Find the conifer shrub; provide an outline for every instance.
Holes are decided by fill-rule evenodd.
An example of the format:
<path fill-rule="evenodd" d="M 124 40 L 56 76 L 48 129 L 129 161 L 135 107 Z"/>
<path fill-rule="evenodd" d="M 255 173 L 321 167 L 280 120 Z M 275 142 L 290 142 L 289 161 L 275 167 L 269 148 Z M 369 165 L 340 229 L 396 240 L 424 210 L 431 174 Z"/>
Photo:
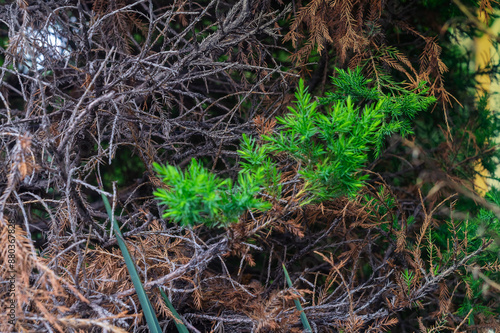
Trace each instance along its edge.
<path fill-rule="evenodd" d="M 0 311 L 0 331 L 70 332 L 143 332 L 147 330 L 191 332 L 463 332 L 499 331 L 498 196 L 493 190 L 485 199 L 475 194 L 472 180 L 480 164 L 490 171 L 497 167 L 499 154 L 492 139 L 499 131 L 499 118 L 487 109 L 486 97 L 477 104 L 475 74 L 497 75 L 496 63 L 474 70 L 467 53 L 458 52 L 457 32 L 489 34 L 488 28 L 469 18 L 480 12 L 488 19 L 495 2 L 449 1 L 257 1 L 77 1 L 48 0 L 43 2 L 8 1 L 2 7 L 0 133 L 1 155 L 0 242 L 7 245 L 0 256 L 1 297 L 16 307 Z M 65 45 L 62 59 L 49 42 L 53 38 Z M 292 102 L 297 72 L 307 81 L 297 84 L 296 99 Z M 13 284 L 11 268 L 18 274 Z"/>
<path fill-rule="evenodd" d="M 466 319 L 467 324 L 473 327 L 474 325 L 498 322 L 499 307 L 495 299 L 500 288 L 498 284 L 500 280 L 500 220 L 498 215 L 491 210 L 484 208 L 480 208 L 477 214 L 464 216 L 467 219 L 457 221 L 453 219 L 448 220 L 446 224 L 434 229 L 429 236 L 431 241 L 429 248 L 431 265 L 439 269 L 448 263 L 468 254 L 473 253 L 486 244 L 490 245 L 479 253 L 465 266 L 459 269 L 453 279 L 454 292 L 457 296 L 453 302 L 456 307 L 456 315 Z M 494 188 L 484 195 L 488 202 L 500 207 L 500 193 L 498 189 Z M 460 240 L 451 246 L 449 241 L 454 239 Z"/>
<path fill-rule="evenodd" d="M 184 227 L 191 227 L 197 224 L 203 224 L 209 227 L 225 227 L 228 223 L 237 222 L 240 215 L 248 209 L 266 210 L 270 208 L 270 204 L 254 197 L 262 186 L 263 170 L 259 168 L 251 175 L 247 172 L 240 172 L 238 176 L 238 185 L 234 184 L 230 179 L 220 179 L 201 166 L 194 158 L 185 173 L 172 165 L 165 166 L 155 163 L 154 167 L 164 182 L 168 185 L 169 189 L 160 188 L 153 193 L 167 208 L 163 216 L 179 223 Z"/>
<path fill-rule="evenodd" d="M 357 70 L 339 70 L 332 80 L 334 90 L 319 98 L 313 97 L 307 90 L 304 81 L 299 81 L 293 104 L 284 115 L 276 117 L 276 122 L 257 120 L 255 124 L 265 128 L 258 137 L 243 134 L 238 152 L 240 169 L 237 182 L 220 178 L 193 159 L 185 171 L 173 166 L 153 165 L 166 185 L 153 193 L 165 208 L 163 217 L 186 227 L 200 225 L 225 228 L 233 236 L 231 253 L 243 256 L 238 273 L 247 257 L 251 266 L 256 265 L 256 272 L 264 269 L 265 262 L 254 259 L 246 244 L 259 244 L 260 232 L 266 232 L 265 248 L 278 251 L 291 258 L 287 265 L 292 273 L 285 273 L 290 289 L 299 284 L 307 292 L 290 296 L 301 313 L 314 325 L 334 326 L 338 331 L 383 331 L 394 325 L 397 312 L 407 317 L 405 325 L 445 328 L 463 324 L 474 325 L 479 317 L 490 324 L 496 310 L 483 294 L 484 285 L 476 279 L 478 272 L 489 279 L 496 278 L 498 248 L 492 247 L 500 229 L 495 215 L 485 209 L 471 221 L 453 221 L 435 217 L 438 208 L 449 202 L 450 198 L 443 199 L 431 210 L 415 207 L 409 211 L 402 206 L 400 199 L 383 180 L 376 183 L 370 179 L 367 164 L 381 158 L 387 139 L 394 133 L 404 138 L 413 134 L 413 118 L 434 103 L 423 83 L 416 89 L 410 90 L 394 83 L 381 89 L 375 86 Z M 293 283 L 291 279 L 304 264 L 315 269 L 316 278 L 307 280 L 307 269 L 299 273 L 307 284 Z M 336 308 L 338 319 L 332 323 L 321 319 L 329 307 Z M 285 277 L 277 272 L 267 290 L 279 287 L 278 282 Z M 339 305 L 349 294 L 357 299 L 356 303 Z M 279 316 L 271 318 L 263 327 L 276 327 Z M 313 281 L 320 294 L 309 298 L 308 293 L 315 294 L 309 288 Z M 415 309 L 429 318 L 415 317 Z M 281 322 L 281 328 L 293 324 Z M 498 201 L 495 192 L 490 199 Z M 351 248 L 341 245 L 353 242 Z M 449 282 L 457 285 L 453 290 Z"/>
<path fill-rule="evenodd" d="M 238 176 L 238 185 L 234 186 L 230 179 L 220 179 L 205 169 L 194 158 L 185 173 L 173 166 L 161 166 L 155 162 L 154 167 L 169 189 L 160 188 L 153 193 L 167 208 L 163 216 L 186 227 L 204 223 L 207 227 L 226 226 L 231 222 L 237 222 L 240 215 L 248 209 L 267 210 L 271 205 L 255 198 L 262 185 L 267 188 L 268 193 L 280 196 L 280 186 L 279 163 L 273 161 L 273 156 L 284 154 L 299 165 L 297 171 L 306 184 L 306 188 L 310 194 L 308 200 L 303 202 L 328 200 L 343 196 L 355 197 L 369 175 L 363 173 L 363 168 L 369 159 L 379 155 L 386 138 L 395 133 L 404 136 L 412 133 L 411 120 L 417 112 L 424 110 L 436 100 L 425 95 L 427 91 L 423 86 L 415 91 L 400 90 L 386 94 L 369 87 L 370 80 L 364 78 L 359 68 L 354 71 L 337 70 L 338 76 L 332 78 L 332 83 L 338 89 L 315 101 L 301 79 L 297 88 L 295 106 L 288 107 L 289 113 L 276 119 L 280 126 L 272 134 L 262 136 L 262 144 L 257 144 L 255 139 L 243 134 L 241 148 L 238 152 L 241 157 L 241 170 Z"/>
<path fill-rule="evenodd" d="M 277 179 L 275 165 L 268 159 L 271 155 L 284 154 L 299 165 L 298 172 L 306 183 L 311 195 L 310 199 L 318 201 L 331 199 L 346 195 L 353 198 L 368 178 L 362 171 L 368 161 L 379 156 L 387 137 L 396 133 L 404 137 L 412 133 L 411 121 L 419 111 L 426 110 L 436 99 L 425 95 L 427 91 L 424 87 L 424 83 L 414 91 L 408 91 L 401 87 L 388 93 L 384 93 L 369 85 L 371 80 L 367 79 L 361 75 L 361 68 L 354 71 L 337 70 L 338 76 L 331 78 L 335 91 L 328 93 L 324 97 L 314 101 L 301 80 L 297 88 L 295 107 L 289 107 L 289 113 L 281 117 L 277 117 L 277 122 L 282 125 L 272 134 L 262 136 L 262 145 L 256 145 L 255 140 L 244 136 L 240 152 L 242 159 L 241 165 L 244 170 L 252 171 L 264 166 L 267 171 L 267 180 L 271 181 L 270 188 L 275 188 Z"/>

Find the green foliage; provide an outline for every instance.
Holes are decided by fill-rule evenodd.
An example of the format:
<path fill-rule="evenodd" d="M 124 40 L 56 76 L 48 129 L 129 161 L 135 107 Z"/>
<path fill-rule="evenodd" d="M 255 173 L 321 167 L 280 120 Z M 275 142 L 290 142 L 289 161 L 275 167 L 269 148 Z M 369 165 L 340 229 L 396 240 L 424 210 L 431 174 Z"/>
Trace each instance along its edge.
<path fill-rule="evenodd" d="M 500 134 L 500 118 L 497 112 L 492 111 L 488 107 L 488 99 L 492 96 L 484 96 L 478 100 L 476 109 L 468 111 L 466 116 L 470 122 L 472 117 L 474 125 L 472 126 L 464 126 L 456 130 L 458 136 L 463 136 L 475 143 L 472 145 L 464 145 L 463 151 L 461 159 L 465 159 L 469 156 L 477 155 L 477 151 L 488 151 L 487 153 L 483 153 L 481 157 L 481 163 L 486 170 L 491 174 L 494 174 L 500 161 L 500 150 L 496 148 L 497 144 L 496 139 Z M 468 128 L 472 128 L 473 133 L 467 132 Z"/>
<path fill-rule="evenodd" d="M 498 270 L 498 265 L 500 257 L 500 222 L 497 216 L 492 212 L 483 208 L 476 217 L 467 222 L 462 223 L 460 231 L 467 245 L 467 252 L 475 251 L 481 245 L 483 241 L 493 240 L 493 243 L 484 251 L 474 258 L 474 263 L 478 269 L 483 273 L 485 277 L 493 281 L 500 281 L 500 273 Z M 464 300 L 457 310 L 457 314 L 464 317 L 472 309 L 472 315 L 469 319 L 469 324 L 473 324 L 473 318 L 479 314 L 484 317 L 488 317 L 499 313 L 499 309 L 492 304 L 484 301 L 488 299 L 487 285 L 483 278 L 479 277 L 472 271 L 468 271 L 463 276 L 463 281 L 469 286 L 469 293 L 466 293 Z M 500 191 L 496 189 L 492 189 L 486 196 L 487 199 L 496 205 L 500 205 Z"/>
<path fill-rule="evenodd" d="M 379 93 L 373 88 L 369 88 L 368 85 L 372 80 L 364 77 L 361 73 L 361 69 L 359 66 L 356 70 L 352 71 L 349 69 L 346 71 L 340 69 L 336 69 L 337 77 L 331 77 L 332 83 L 336 90 L 332 92 L 327 92 L 325 98 L 320 98 L 320 102 L 323 104 L 328 104 L 343 100 L 350 96 L 353 102 L 358 102 L 364 99 L 375 100 L 379 98 Z"/>
<path fill-rule="evenodd" d="M 412 287 L 414 282 L 414 278 L 415 278 L 414 272 L 412 272 L 407 269 L 406 269 L 401 272 L 401 274 L 402 278 L 405 283 L 407 290 L 408 295 L 412 294 L 411 293 Z"/>
<path fill-rule="evenodd" d="M 456 224 L 450 223 L 447 227 L 443 226 L 430 235 L 429 243 L 435 244 L 439 250 L 440 256 L 435 256 L 429 251 L 431 263 L 434 267 L 445 266 L 447 262 L 454 261 L 478 250 L 483 243 L 492 240 L 492 244 L 468 262 L 469 269 L 461 268 L 461 274 L 457 275 L 459 281 L 465 290 L 463 299 L 459 304 L 456 314 L 462 318 L 468 315 L 472 311 L 468 319 L 468 324 L 473 326 L 475 317 L 489 317 L 500 312 L 498 306 L 488 301 L 490 295 L 487 291 L 489 287 L 485 277 L 492 281 L 500 281 L 499 263 L 500 255 L 500 222 L 498 218 L 492 211 L 482 208 L 475 217 Z M 485 195 L 488 200 L 496 205 L 500 205 L 500 190 L 493 189 Z M 475 268 L 485 276 L 481 277 L 474 272 Z M 459 239 L 459 243 L 449 243 L 453 239 Z"/>
<path fill-rule="evenodd" d="M 243 140 L 238 151 L 239 154 L 242 158 L 240 165 L 244 172 L 252 173 L 261 169 L 266 171 L 264 174 L 264 183 L 269 185 L 267 190 L 271 196 L 279 198 L 281 194 L 282 186 L 280 183 L 281 177 L 281 173 L 279 172 L 275 163 L 270 156 L 271 148 L 267 145 L 259 145 L 245 134 L 243 134 L 242 139 Z"/>
<path fill-rule="evenodd" d="M 455 107 L 450 119 L 452 126 L 449 134 L 442 130 L 436 130 L 435 122 L 430 117 L 416 121 L 416 140 L 422 148 L 435 154 L 438 164 L 442 166 L 442 170 L 456 177 L 463 179 L 473 180 L 478 171 L 478 163 L 493 176 L 500 161 L 500 150 L 496 149 L 495 139 L 500 133 L 500 118 L 496 112 L 492 112 L 487 106 L 487 97 L 483 96 L 480 100 L 464 103 L 463 107 Z M 472 201 L 466 210 L 475 209 L 476 205 Z M 434 149 L 437 147 L 446 147 L 446 149 Z"/>
<path fill-rule="evenodd" d="M 325 98 L 319 98 L 320 104 L 329 104 L 344 100 L 350 95 L 355 103 L 363 102 L 368 104 L 381 103 L 379 110 L 385 115 L 382 132 L 386 135 L 396 132 L 403 136 L 413 134 L 411 120 L 413 120 L 417 113 L 425 110 L 437 100 L 431 96 L 427 96 L 428 91 L 425 87 L 425 82 L 421 82 L 419 87 L 413 91 L 409 91 L 405 89 L 399 84 L 392 82 L 384 86 L 389 92 L 385 93 L 375 87 L 367 88 L 372 80 L 364 78 L 361 73 L 361 68 L 358 67 L 354 72 L 350 70 L 346 71 L 337 69 L 338 76 L 332 78 L 332 82 L 336 89 L 334 92 L 327 92 Z"/>
<path fill-rule="evenodd" d="M 262 169 L 258 169 L 252 174 L 243 171 L 238 174 L 238 185 L 234 185 L 230 179 L 220 179 L 204 168 L 194 158 L 185 172 L 176 167 L 169 165 L 165 166 L 154 163 L 154 168 L 165 183 L 170 189 L 161 188 L 153 193 L 167 208 L 162 217 L 171 218 L 174 222 L 179 223 L 184 227 L 190 227 L 196 224 L 204 224 L 209 227 L 224 227 L 233 222 L 237 222 L 241 214 L 248 210 L 254 209 L 263 211 L 270 208 L 270 204 L 259 199 L 255 198 L 263 182 L 264 175 Z"/>
<path fill-rule="evenodd" d="M 372 152 L 375 157 L 380 154 L 385 138 L 393 133 L 397 133 L 403 136 L 412 133 L 410 121 L 418 111 L 424 110 L 436 100 L 432 97 L 425 97 L 426 90 L 421 88 L 419 93 L 409 91 L 399 88 L 396 93 L 386 94 L 368 86 L 370 80 L 365 79 L 359 69 L 353 71 L 338 70 L 338 77 L 331 79 L 337 90 L 314 102 L 301 79 L 296 94 L 295 107 L 289 107 L 289 113 L 276 119 L 282 126 L 276 134 L 263 136 L 264 144 L 260 145 L 244 136 L 240 154 L 244 161 L 241 164 L 244 169 L 250 171 L 258 167 L 264 167 L 268 178 L 278 178 L 269 158 L 270 153 L 285 153 L 299 164 L 299 173 L 307 182 L 314 199 L 325 200 L 345 195 L 354 196 L 363 185 L 367 177 L 361 173 Z"/>

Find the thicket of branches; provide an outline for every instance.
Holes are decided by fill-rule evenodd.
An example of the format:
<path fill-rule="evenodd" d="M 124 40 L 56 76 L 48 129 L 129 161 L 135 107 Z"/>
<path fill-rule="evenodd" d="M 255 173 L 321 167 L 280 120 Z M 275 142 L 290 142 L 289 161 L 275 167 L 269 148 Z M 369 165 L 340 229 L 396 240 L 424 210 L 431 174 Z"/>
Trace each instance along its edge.
<path fill-rule="evenodd" d="M 293 301 L 299 299 L 314 332 L 451 331 L 498 327 L 498 297 L 494 280 L 498 275 L 498 248 L 492 245 L 498 232 L 499 198 L 494 192 L 488 201 L 474 193 L 471 183 L 476 162 L 491 168 L 497 152 L 490 139 L 497 131 L 498 122 L 482 104 L 476 117 L 461 122 L 459 118 L 476 110 L 473 102 L 452 108 L 454 99 L 445 84 L 446 67 L 435 31 L 420 31 L 410 9 L 430 10 L 418 2 L 344 1 L 275 2 L 264 0 L 157 1 L 153 0 L 35 1 L 19 0 L 1 6 L 0 163 L 0 245 L 15 239 L 15 258 L 9 257 L 8 247 L 1 246 L 0 297 L 3 303 L 9 297 L 9 259 L 16 264 L 16 323 L 12 326 L 6 306 L 0 312 L 0 331 L 73 332 L 147 332 L 146 322 L 100 194 L 108 196 L 152 304 L 165 331 L 175 331 L 174 317 L 157 290 L 163 289 L 191 332 L 301 332 L 303 328 Z M 162 216 L 163 210 L 152 194 L 158 188 L 168 189 L 153 167 L 154 162 L 185 169 L 193 158 L 218 177 L 236 179 L 242 165 L 242 137 L 251 138 L 255 149 L 287 126 L 276 122 L 295 101 L 296 84 L 302 74 L 311 93 L 342 104 L 349 94 L 361 109 L 386 99 L 383 117 L 390 115 L 396 122 L 415 117 L 407 108 L 435 95 L 439 102 L 432 116 L 420 110 L 415 137 L 384 137 L 380 145 L 360 145 L 359 151 L 368 152 L 359 168 L 345 173 L 349 177 L 365 176 L 356 190 L 329 197 L 312 197 L 310 178 L 321 169 L 297 156 L 312 153 L 308 147 L 294 155 L 283 147 L 268 156 L 276 172 L 263 180 L 275 180 L 275 190 L 260 189 L 256 195 L 270 204 L 266 211 L 246 211 L 237 222 L 215 230 L 199 223 L 187 229 Z M 471 221 L 454 207 L 471 203 L 462 197 L 472 198 L 486 208 Z M 356 75 L 331 83 L 329 76 L 339 76 L 333 67 L 362 68 Z M 326 140 L 319 131 L 310 135 L 310 148 Z M 282 265 L 286 266 L 295 288 L 287 287 Z M 399 106 L 399 98 L 418 95 L 426 99 L 409 99 Z M 405 34 L 399 50 L 397 43 L 401 30 Z M 428 128 L 441 128 L 437 138 Z M 489 1 L 481 1 L 481 8 L 488 11 Z M 376 146 L 377 155 L 367 151 Z M 441 23 L 453 15 L 435 20 Z"/>

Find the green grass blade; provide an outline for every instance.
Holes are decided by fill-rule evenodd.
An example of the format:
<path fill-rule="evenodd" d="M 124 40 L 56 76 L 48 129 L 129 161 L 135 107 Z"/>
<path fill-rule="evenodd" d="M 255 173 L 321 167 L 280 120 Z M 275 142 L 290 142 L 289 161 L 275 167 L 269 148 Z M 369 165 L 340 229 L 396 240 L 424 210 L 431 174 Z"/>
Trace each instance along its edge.
<path fill-rule="evenodd" d="M 123 256 L 133 283 L 135 289 L 142 307 L 150 332 L 155 333 L 160 333 L 162 332 L 154 310 L 146 294 L 136 269 L 133 261 L 129 252 L 118 224 L 112 213 L 110 204 L 106 196 L 102 192 L 101 194 L 106 210 L 113 224 L 113 229 L 115 232 L 118 244 Z"/>
<path fill-rule="evenodd" d="M 173 306 L 165 292 L 160 288 L 159 289 L 161 294 L 167 306 L 170 310 L 176 319 L 174 321 L 177 328 L 178 332 L 183 333 L 189 333 L 188 329 L 187 329 L 179 315 Z"/>
<path fill-rule="evenodd" d="M 305 313 L 298 299 L 294 299 L 294 302 L 297 309 L 300 313 L 300 318 L 305 330 L 308 332 L 312 332 L 312 329 L 309 323 Z M 294 288 L 290 278 L 286 268 L 284 264 L 282 266 L 283 268 L 287 283 L 290 288 Z"/>

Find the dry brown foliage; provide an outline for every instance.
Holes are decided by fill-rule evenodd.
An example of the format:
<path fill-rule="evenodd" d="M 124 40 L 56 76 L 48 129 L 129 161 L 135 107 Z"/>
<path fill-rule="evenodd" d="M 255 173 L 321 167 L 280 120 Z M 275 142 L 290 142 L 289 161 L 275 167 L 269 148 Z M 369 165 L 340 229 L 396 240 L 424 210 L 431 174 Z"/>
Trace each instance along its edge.
<path fill-rule="evenodd" d="M 146 332 L 145 319 L 99 194 L 107 195 L 162 327 L 167 331 L 175 331 L 172 315 L 159 296 L 158 287 L 163 289 L 192 332 L 300 332 L 302 328 L 293 300 L 299 299 L 315 331 L 384 332 L 398 324 L 399 314 L 427 301 L 442 315 L 450 315 L 448 326 L 461 327 L 451 317 L 450 301 L 456 291 L 446 287 L 446 279 L 475 256 L 457 238 L 455 259 L 443 263 L 435 275 L 421 252 L 428 244 L 425 233 L 432 227 L 436 210 L 447 202 L 433 202 L 433 196 L 382 208 L 393 193 L 384 183 L 374 184 L 353 201 L 342 198 L 318 204 L 301 205 L 307 197 L 295 163 L 279 156 L 284 191 L 280 200 L 263 193 L 274 205 L 266 214 L 249 212 L 227 230 L 182 229 L 163 219 L 151 192 L 162 184 L 150 166 L 155 162 L 184 166 L 193 158 L 203 158 L 225 177 L 234 174 L 235 151 L 242 133 L 263 135 L 277 127 L 273 116 L 287 103 L 290 78 L 297 76 L 283 70 L 272 54 L 283 37 L 277 22 L 288 14 L 290 6 L 274 10 L 268 1 L 169 1 L 158 5 L 156 1 L 14 1 L 0 8 L 1 29 L 9 36 L 10 44 L 1 50 L 5 60 L 0 70 L 0 170 L 0 299 L 8 300 L 9 286 L 9 235 L 15 234 L 15 326 L 9 325 L 7 308 L 0 309 L 0 332 Z M 350 67 L 366 62 L 375 74 L 381 62 L 404 73 L 412 84 L 428 78 L 436 94 L 446 96 L 440 76 L 446 69 L 439 59 L 440 48 L 432 37 L 420 35 L 402 22 L 399 27 L 425 41 L 420 69 L 416 70 L 404 55 L 383 44 L 382 1 L 313 1 L 303 7 L 296 6 L 296 18 L 286 38 L 297 44 L 296 62 L 304 62 L 313 49 L 326 54 L 329 43 L 335 47 L 342 61 L 351 58 Z M 96 182 L 112 175 L 114 165 L 135 160 L 129 170 L 137 169 L 137 179 L 99 189 Z M 65 51 L 42 44 L 49 27 L 67 41 Z M 282 263 L 290 270 L 294 288 L 285 285 Z M 404 267 L 416 277 L 410 286 L 400 277 Z M 302 46 L 304 28 L 311 30 L 310 41 Z M 411 228 L 406 225 L 410 212 L 418 222 Z M 394 220 L 402 227 L 393 229 Z"/>
<path fill-rule="evenodd" d="M 437 97 L 445 111 L 456 99 L 445 89 L 443 74 L 448 70 L 441 58 L 441 48 L 438 44 L 436 36 L 426 36 L 419 32 L 409 23 L 414 5 L 411 1 L 406 4 L 396 1 L 384 1 L 352 0 L 342 1 L 312 0 L 305 3 L 295 2 L 293 21 L 289 32 L 284 36 L 284 41 L 290 41 L 296 51 L 291 55 L 291 59 L 304 70 L 308 70 L 306 66 L 312 54 L 316 53 L 323 58 L 336 57 L 338 65 L 346 65 L 352 69 L 362 66 L 367 76 L 375 78 L 380 88 L 382 81 L 381 77 L 389 70 L 394 70 L 404 75 L 410 89 L 416 89 L 422 81 L 430 82 L 430 93 Z M 419 67 L 413 66 L 417 61 L 410 60 L 410 55 L 387 43 L 387 34 L 394 30 L 398 31 L 396 35 L 407 35 L 414 39 L 411 44 L 418 45 L 423 43 L 418 61 Z M 324 86 L 329 68 L 323 65 L 326 61 L 320 61 L 320 67 L 313 75 L 312 81 L 317 81 L 316 75 L 320 77 Z"/>

